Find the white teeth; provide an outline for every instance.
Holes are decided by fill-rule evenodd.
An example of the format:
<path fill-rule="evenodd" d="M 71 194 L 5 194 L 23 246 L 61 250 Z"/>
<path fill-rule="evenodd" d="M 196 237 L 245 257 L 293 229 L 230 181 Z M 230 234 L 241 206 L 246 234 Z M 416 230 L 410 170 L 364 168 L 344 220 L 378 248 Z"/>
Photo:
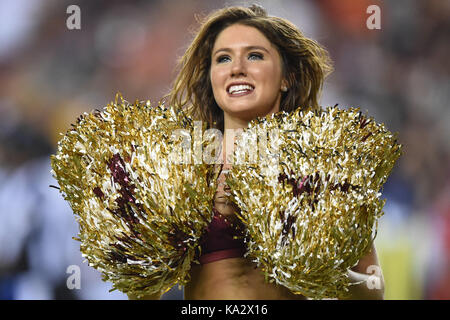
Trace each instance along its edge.
<path fill-rule="evenodd" d="M 230 87 L 228 91 L 232 94 L 238 92 L 243 92 L 247 90 L 253 90 L 253 88 L 249 85 L 234 85 Z"/>

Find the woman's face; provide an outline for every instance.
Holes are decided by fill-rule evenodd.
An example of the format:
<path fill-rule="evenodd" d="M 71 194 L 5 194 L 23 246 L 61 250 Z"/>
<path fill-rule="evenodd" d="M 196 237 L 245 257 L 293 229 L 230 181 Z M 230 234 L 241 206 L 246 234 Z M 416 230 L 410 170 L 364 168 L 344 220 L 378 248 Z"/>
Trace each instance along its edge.
<path fill-rule="evenodd" d="M 281 98 L 281 87 L 286 84 L 282 76 L 281 58 L 277 50 L 265 36 L 256 28 L 238 24 L 234 24 L 223 30 L 217 37 L 212 52 L 211 60 L 210 77 L 214 96 L 218 105 L 224 112 L 225 119 L 229 117 L 246 121 L 250 121 L 256 117 L 278 112 Z"/>

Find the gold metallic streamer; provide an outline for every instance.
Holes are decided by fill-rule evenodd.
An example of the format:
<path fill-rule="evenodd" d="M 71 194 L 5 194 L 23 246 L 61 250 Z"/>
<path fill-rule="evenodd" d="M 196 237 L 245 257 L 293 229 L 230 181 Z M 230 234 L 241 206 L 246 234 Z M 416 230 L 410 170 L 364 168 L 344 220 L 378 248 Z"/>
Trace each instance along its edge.
<path fill-rule="evenodd" d="M 347 273 L 369 249 L 376 233 L 378 219 L 383 215 L 384 200 L 380 199 L 380 189 L 385 182 L 401 152 L 401 148 L 395 136 L 388 131 L 383 124 L 379 124 L 355 108 L 344 110 L 336 106 L 316 111 L 301 111 L 300 108 L 289 114 L 282 112 L 253 120 L 236 141 L 232 159 L 233 163 L 226 180 L 231 189 L 230 199 L 241 208 L 237 214 L 247 227 L 248 256 L 262 268 L 268 280 L 282 285 L 294 292 L 314 299 L 331 298 L 342 298 L 348 296 L 350 285 Z M 251 163 L 248 145 L 258 146 L 259 157 L 257 163 Z"/>
<path fill-rule="evenodd" d="M 181 155 L 180 151 L 194 148 L 192 139 L 193 121 L 180 110 L 162 105 L 151 106 L 149 101 L 129 103 L 118 94 L 115 100 L 101 110 L 82 115 L 58 143 L 57 153 L 51 156 L 52 173 L 59 183 L 60 191 L 69 203 L 79 223 L 80 250 L 91 266 L 102 272 L 103 280 L 113 282 L 113 288 L 138 297 L 145 295 L 165 292 L 177 283 L 184 284 L 189 280 L 188 272 L 195 256 L 199 240 L 213 216 L 211 202 L 217 185 L 210 165 L 192 165 L 184 158 L 174 158 Z M 180 129 L 182 140 L 174 139 L 173 133 Z"/>
<path fill-rule="evenodd" d="M 380 198 L 380 190 L 401 153 L 401 148 L 396 139 L 384 126 L 365 116 L 357 109 L 342 110 L 335 107 L 324 110 L 304 112 L 299 109 L 290 114 L 282 112 L 253 120 L 236 142 L 233 165 L 228 174 L 227 181 L 231 188 L 231 200 L 239 206 L 239 217 L 247 227 L 248 256 L 258 263 L 269 280 L 285 286 L 294 292 L 315 299 L 346 296 L 350 285 L 346 272 L 367 252 L 374 238 L 384 203 Z M 118 97 L 102 110 L 81 116 L 59 142 L 57 153 L 51 157 L 53 173 L 59 184 L 61 193 L 70 204 L 78 220 L 80 248 L 90 265 L 102 272 L 104 280 L 113 282 L 113 288 L 138 297 L 149 294 L 164 293 L 177 283 L 184 284 L 189 281 L 189 269 L 195 258 L 200 240 L 212 218 L 211 204 L 216 188 L 216 173 L 211 165 L 190 162 L 192 154 L 188 150 L 198 150 L 190 117 L 180 110 L 162 105 L 152 107 L 148 101 L 131 104 Z M 259 163 L 237 163 L 254 156 L 248 146 L 258 146 Z M 178 131 L 183 142 L 173 140 L 173 133 Z M 207 144 L 201 139 L 202 147 Z"/>

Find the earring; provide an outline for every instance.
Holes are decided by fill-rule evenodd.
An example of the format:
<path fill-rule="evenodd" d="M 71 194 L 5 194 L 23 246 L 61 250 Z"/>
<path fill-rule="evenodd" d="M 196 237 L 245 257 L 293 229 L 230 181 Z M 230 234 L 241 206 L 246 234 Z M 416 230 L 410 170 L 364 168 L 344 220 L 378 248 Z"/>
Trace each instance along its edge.
<path fill-rule="evenodd" d="M 281 91 L 286 92 L 288 91 L 288 88 L 286 86 L 282 86 L 281 89 Z"/>

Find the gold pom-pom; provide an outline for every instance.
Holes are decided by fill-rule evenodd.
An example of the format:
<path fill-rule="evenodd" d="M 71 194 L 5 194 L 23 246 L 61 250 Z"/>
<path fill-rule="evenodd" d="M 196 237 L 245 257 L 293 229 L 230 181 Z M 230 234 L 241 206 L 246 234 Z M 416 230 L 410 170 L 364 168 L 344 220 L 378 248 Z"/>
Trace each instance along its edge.
<path fill-rule="evenodd" d="M 145 295 L 165 292 L 177 283 L 184 284 L 189 280 L 189 270 L 197 249 L 199 240 L 212 218 L 211 200 L 215 191 L 215 181 L 211 167 L 203 164 L 191 165 L 188 158 L 179 158 L 183 154 L 189 156 L 184 150 L 192 150 L 192 121 L 182 110 L 162 105 L 151 106 L 149 101 L 129 103 L 117 94 L 115 102 L 111 102 L 102 110 L 82 115 L 73 126 L 58 143 L 57 153 L 51 157 L 52 171 L 60 186 L 60 191 L 69 203 L 79 223 L 80 250 L 91 266 L 102 272 L 103 280 L 113 282 L 113 288 L 138 297 Z"/>
<path fill-rule="evenodd" d="M 231 189 L 230 199 L 240 207 L 238 215 L 247 227 L 248 256 L 262 268 L 268 279 L 289 288 L 293 292 L 315 299 L 328 298 L 342 298 L 348 295 L 350 285 L 347 273 L 369 249 L 376 233 L 378 219 L 383 215 L 384 200 L 380 199 L 380 189 L 385 182 L 401 152 L 401 147 L 394 136 L 384 126 L 365 116 L 357 109 L 342 110 L 336 107 L 305 112 L 298 109 L 289 114 L 282 112 L 253 120 L 237 139 L 231 161 L 233 165 L 228 174 L 227 182 Z M 253 150 L 248 150 L 249 146 L 258 146 Z"/>

